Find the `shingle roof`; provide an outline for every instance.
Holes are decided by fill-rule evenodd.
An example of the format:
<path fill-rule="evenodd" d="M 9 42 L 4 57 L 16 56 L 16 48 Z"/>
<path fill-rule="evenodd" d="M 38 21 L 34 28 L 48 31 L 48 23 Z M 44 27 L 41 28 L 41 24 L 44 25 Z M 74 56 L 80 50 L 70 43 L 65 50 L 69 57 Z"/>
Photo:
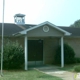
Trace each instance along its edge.
<path fill-rule="evenodd" d="M 16 25 L 11 23 L 4 23 L 4 34 L 5 36 L 9 36 L 13 34 L 14 33 L 21 31 L 23 30 Z M 0 36 L 2 32 L 2 23 L 0 23 Z"/>
<path fill-rule="evenodd" d="M 37 25 L 29 24 L 21 25 L 17 25 L 13 23 L 4 23 L 4 35 L 7 36 L 12 36 L 12 34 L 22 31 L 25 29 L 28 29 Z M 80 36 L 80 28 L 66 27 L 57 26 L 64 30 L 68 31 L 68 32 L 72 33 L 71 36 Z M 2 23 L 0 23 L 0 37 L 2 33 Z"/>
<path fill-rule="evenodd" d="M 73 34 L 70 35 L 72 36 L 80 36 L 80 28 L 68 27 L 59 27 L 61 28 Z"/>
<path fill-rule="evenodd" d="M 32 27 L 37 26 L 33 24 L 27 24 L 23 25 L 20 25 L 26 28 L 27 29 L 31 28 Z"/>
<path fill-rule="evenodd" d="M 4 35 L 7 36 L 12 36 L 12 34 L 19 32 L 25 29 L 22 28 L 22 27 L 13 23 L 4 23 Z M 29 25 L 21 25 L 26 29 L 30 27 L 28 26 L 35 26 L 33 25 L 27 24 Z M 2 33 L 2 23 L 0 23 L 0 37 Z"/>

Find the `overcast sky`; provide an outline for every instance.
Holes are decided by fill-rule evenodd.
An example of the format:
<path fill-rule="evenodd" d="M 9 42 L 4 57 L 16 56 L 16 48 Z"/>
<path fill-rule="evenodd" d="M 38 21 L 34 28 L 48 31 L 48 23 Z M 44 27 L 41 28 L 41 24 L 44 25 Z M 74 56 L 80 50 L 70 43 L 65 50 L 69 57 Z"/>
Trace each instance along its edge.
<path fill-rule="evenodd" d="M 18 13 L 21 13 L 26 15 L 25 22 L 28 24 L 37 24 L 41 23 L 45 21 L 49 21 L 56 25 L 61 26 L 68 26 L 70 25 L 75 21 L 79 19 L 80 19 L 80 0 L 5 0 L 5 19 L 4 19 L 6 23 L 14 23 L 14 18 L 13 16 Z M 2 4 L 3 0 L 0 0 L 0 22 L 2 22 Z"/>

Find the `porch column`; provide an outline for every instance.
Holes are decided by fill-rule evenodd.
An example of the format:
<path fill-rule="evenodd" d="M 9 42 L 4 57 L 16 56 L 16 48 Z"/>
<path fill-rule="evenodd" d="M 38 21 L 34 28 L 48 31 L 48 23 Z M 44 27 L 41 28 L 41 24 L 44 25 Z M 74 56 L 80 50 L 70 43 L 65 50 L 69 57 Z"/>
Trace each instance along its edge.
<path fill-rule="evenodd" d="M 25 56 L 24 54 L 25 62 L 25 70 L 28 70 L 28 45 L 27 47 L 28 43 L 27 35 L 25 35 L 25 44 L 24 42 L 25 47 L 24 45 L 25 51 Z"/>
<path fill-rule="evenodd" d="M 64 65 L 64 44 L 63 37 L 61 37 L 61 66 L 63 69 Z"/>

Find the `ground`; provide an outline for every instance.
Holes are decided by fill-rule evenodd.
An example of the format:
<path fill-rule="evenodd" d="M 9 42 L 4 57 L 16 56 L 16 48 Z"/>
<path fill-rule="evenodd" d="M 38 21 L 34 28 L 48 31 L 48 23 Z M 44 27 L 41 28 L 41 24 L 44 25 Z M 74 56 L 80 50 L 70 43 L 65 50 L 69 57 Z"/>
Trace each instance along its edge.
<path fill-rule="evenodd" d="M 77 73 L 72 71 L 73 67 L 71 66 L 72 67 L 68 66 L 70 67 L 61 68 L 56 66 L 45 66 L 47 67 L 43 67 L 35 68 L 35 69 L 44 73 L 54 76 L 59 77 L 64 80 L 80 80 L 80 76 L 78 79 L 77 74 Z"/>
<path fill-rule="evenodd" d="M 79 73 L 74 72 L 73 71 L 73 66 L 68 66 L 64 68 L 61 68 L 56 66 L 48 65 L 49 66 L 44 66 L 40 67 L 30 68 L 31 69 L 27 71 L 17 70 L 19 71 L 14 70 L 16 71 L 4 71 L 4 73 L 3 77 L 0 77 L 0 80 L 80 80 L 80 72 L 79 74 L 79 78 L 77 75 Z"/>
<path fill-rule="evenodd" d="M 20 70 L 22 71 L 19 70 L 19 71 L 14 70 L 16 71 L 10 71 L 12 70 L 8 71 L 3 71 L 3 77 L 0 77 L 0 80 L 62 80 L 62 79 L 57 77 L 46 74 L 36 70 L 32 70 L 24 71 Z"/>

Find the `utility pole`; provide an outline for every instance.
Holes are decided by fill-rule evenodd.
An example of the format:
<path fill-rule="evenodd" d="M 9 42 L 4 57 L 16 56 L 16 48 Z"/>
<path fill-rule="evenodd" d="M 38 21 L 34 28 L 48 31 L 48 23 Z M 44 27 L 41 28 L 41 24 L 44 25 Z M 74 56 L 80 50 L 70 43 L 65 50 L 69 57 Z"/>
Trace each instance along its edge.
<path fill-rule="evenodd" d="M 1 52 L 1 76 L 3 76 L 3 49 L 4 45 L 3 47 L 4 41 L 4 10 L 5 4 L 5 0 L 3 0 L 3 4 L 2 15 L 2 39 Z"/>

